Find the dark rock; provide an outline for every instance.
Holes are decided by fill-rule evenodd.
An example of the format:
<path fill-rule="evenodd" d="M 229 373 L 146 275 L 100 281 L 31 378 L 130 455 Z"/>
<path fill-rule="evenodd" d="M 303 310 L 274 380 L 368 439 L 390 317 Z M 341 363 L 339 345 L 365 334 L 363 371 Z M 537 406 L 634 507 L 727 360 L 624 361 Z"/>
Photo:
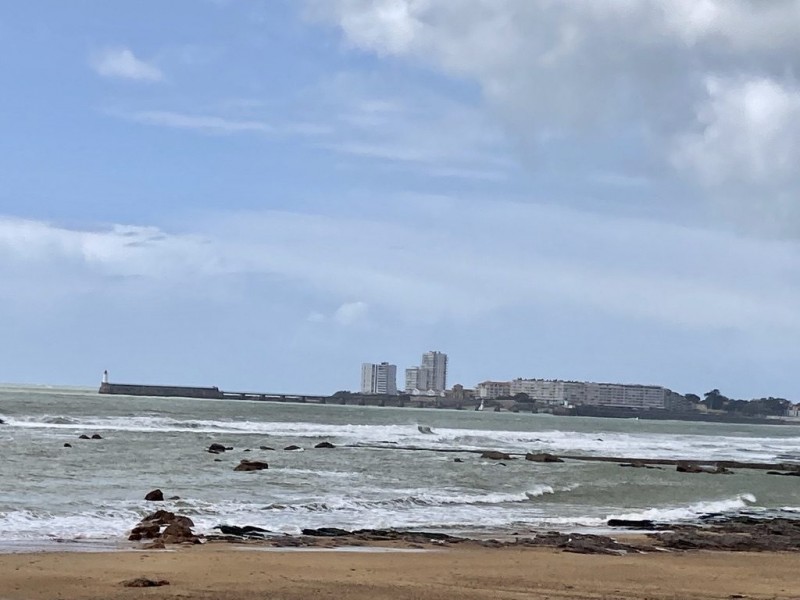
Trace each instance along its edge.
<path fill-rule="evenodd" d="M 251 452 L 251 450 L 249 449 L 244 449 L 243 452 Z"/>
<path fill-rule="evenodd" d="M 146 494 L 143 500 L 150 501 L 163 501 L 164 499 L 163 492 L 159 489 L 154 489 Z"/>
<path fill-rule="evenodd" d="M 458 457 L 454 459 L 454 462 L 458 463 L 462 463 L 464 462 L 462 458 L 458 458 Z"/>
<path fill-rule="evenodd" d="M 220 459 L 214 459 L 214 462 L 224 462 Z"/>
<path fill-rule="evenodd" d="M 131 533 L 128 539 L 133 541 L 137 541 L 143 539 L 153 539 L 159 537 L 161 532 L 161 526 L 159 523 L 151 521 L 143 521 L 131 530 Z"/>
<path fill-rule="evenodd" d="M 0 419 L 0 424 L 5 424 L 5 421 L 2 419 Z"/>
<path fill-rule="evenodd" d="M 162 533 L 161 539 L 166 544 L 191 543 L 199 543 L 199 539 L 191 530 L 191 528 L 180 522 L 174 522 L 169 524 Z"/>
<path fill-rule="evenodd" d="M 243 538 L 250 538 L 263 539 L 267 534 L 271 533 L 270 531 L 256 526 L 245 526 L 241 527 L 237 526 L 219 525 L 213 528 L 219 530 L 224 535 L 228 535 Z"/>
<path fill-rule="evenodd" d="M 87 440 L 91 439 L 88 435 L 84 434 L 81 434 L 78 439 Z"/>
<path fill-rule="evenodd" d="M 779 471 L 768 471 L 767 474 L 770 475 L 787 476 L 791 476 L 800 477 L 800 471 L 781 472 Z"/>
<path fill-rule="evenodd" d="M 426 426 L 418 425 L 418 431 L 423 434 L 430 435 L 434 433 L 430 427 Z"/>
<path fill-rule="evenodd" d="M 307 536 L 320 537 L 333 537 L 350 535 L 349 531 L 343 529 L 331 527 L 322 527 L 324 528 L 312 529 L 303 529 L 302 534 Z"/>
<path fill-rule="evenodd" d="M 73 446 L 69 443 L 64 443 L 63 447 L 67 448 L 71 448 Z"/>
<path fill-rule="evenodd" d="M 622 527 L 630 529 L 652 529 L 655 527 L 655 523 L 651 520 L 640 520 L 618 519 L 609 519 L 606 524 L 610 527 Z"/>
<path fill-rule="evenodd" d="M 696 464 L 690 463 L 678 463 L 676 467 L 676 472 L 691 473 L 702 473 L 707 471 L 700 466 Z"/>
<path fill-rule="evenodd" d="M 240 464 L 234 468 L 234 471 L 256 471 L 261 470 L 268 469 L 268 463 L 260 461 L 250 461 L 245 459 L 241 459 Z"/>
<path fill-rule="evenodd" d="M 314 446 L 314 448 L 323 449 L 335 448 L 337 446 L 329 442 L 325 441 L 319 443 Z"/>
<path fill-rule="evenodd" d="M 142 549 L 147 550 L 161 550 L 165 549 L 165 545 L 163 541 L 159 540 L 156 540 L 143 546 L 142 545 Z"/>
<path fill-rule="evenodd" d="M 93 434 L 91 437 L 91 439 L 96 440 L 103 439 L 101 435 L 99 434 Z"/>
<path fill-rule="evenodd" d="M 559 463 L 564 462 L 562 459 L 552 454 L 546 453 L 539 453 L 535 454 L 531 453 L 526 453 L 525 460 L 534 462 L 555 463 Z"/>
<path fill-rule="evenodd" d="M 225 452 L 227 448 L 223 445 L 218 443 L 213 443 L 208 447 L 208 452 L 217 453 Z"/>
<path fill-rule="evenodd" d="M 181 499 L 180 497 L 176 495 L 177 496 L 172 496 L 168 498 L 168 499 L 172 501 L 176 500 L 180 500 Z"/>
<path fill-rule="evenodd" d="M 259 449 L 262 450 L 267 451 L 271 451 L 275 449 L 273 447 L 265 446 L 260 446 Z"/>
<path fill-rule="evenodd" d="M 490 450 L 488 451 L 483 451 L 480 458 L 484 458 L 494 460 L 510 460 L 513 458 L 509 454 L 498 451 Z"/>
<path fill-rule="evenodd" d="M 126 587 L 136 588 L 153 587 L 157 587 L 167 585 L 169 585 L 169 581 L 162 579 L 157 580 L 142 577 L 121 582 L 122 585 Z"/>
<path fill-rule="evenodd" d="M 296 445 L 289 445 L 284 448 L 285 451 L 294 451 L 301 450 L 302 448 Z"/>

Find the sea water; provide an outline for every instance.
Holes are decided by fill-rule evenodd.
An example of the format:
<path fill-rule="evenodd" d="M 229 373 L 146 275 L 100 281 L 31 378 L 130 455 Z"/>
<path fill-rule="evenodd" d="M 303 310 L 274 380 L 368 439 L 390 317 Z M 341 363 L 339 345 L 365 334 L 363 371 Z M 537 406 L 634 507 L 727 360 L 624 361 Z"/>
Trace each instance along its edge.
<path fill-rule="evenodd" d="M 800 427 L 564 417 L 530 414 L 110 396 L 91 390 L 0 387 L 0 449 L 0 543 L 8 547 L 59 540 L 112 543 L 124 540 L 131 527 L 157 504 L 142 500 L 147 492 L 157 487 L 173 498 L 157 505 L 190 516 L 200 533 L 210 533 L 217 524 L 254 525 L 279 533 L 299 533 L 302 528 L 409 528 L 479 536 L 524 534 L 539 530 L 603 531 L 608 518 L 651 519 L 673 522 L 691 521 L 706 513 L 800 516 L 800 478 L 771 476 L 760 470 L 738 469 L 734 475 L 684 474 L 667 465 L 662 469 L 621 468 L 617 463 L 570 461 L 555 464 L 481 459 L 479 454 L 439 452 L 434 450 L 474 450 L 685 459 L 800 462 Z M 241 459 L 268 461 L 268 471 L 233 472 Z M 218 456 L 205 451 L 214 441 L 234 448 Z M 336 444 L 335 449 L 313 449 L 322 440 Z M 98 433 L 102 440 L 79 440 L 78 435 Z M 290 443 L 304 448 L 300 451 L 283 451 Z M 431 450 L 405 451 L 403 446 L 425 447 Z"/>

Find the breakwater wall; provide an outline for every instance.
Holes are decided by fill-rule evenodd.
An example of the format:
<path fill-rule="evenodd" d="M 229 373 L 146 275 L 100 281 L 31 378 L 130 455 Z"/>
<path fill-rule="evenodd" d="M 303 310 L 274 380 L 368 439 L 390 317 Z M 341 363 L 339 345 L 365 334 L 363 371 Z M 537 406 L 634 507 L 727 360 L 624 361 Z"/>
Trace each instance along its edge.
<path fill-rule="evenodd" d="M 100 387 L 99 394 L 106 394 L 140 396 L 167 397 L 179 397 L 213 399 L 223 399 L 223 393 L 216 387 L 197 387 L 129 384 L 120 384 L 103 382 Z"/>

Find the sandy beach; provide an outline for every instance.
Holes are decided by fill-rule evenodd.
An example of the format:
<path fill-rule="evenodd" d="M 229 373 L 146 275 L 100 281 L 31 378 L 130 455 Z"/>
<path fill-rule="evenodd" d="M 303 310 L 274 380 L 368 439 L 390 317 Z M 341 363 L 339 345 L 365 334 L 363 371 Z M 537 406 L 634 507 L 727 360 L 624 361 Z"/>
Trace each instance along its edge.
<path fill-rule="evenodd" d="M 256 599 L 306 600 L 327 598 L 360 600 L 401 599 L 517 599 L 521 598 L 584 599 L 800 598 L 800 561 L 795 553 L 721 553 L 699 552 L 618 556 L 578 555 L 547 549 L 504 549 L 464 548 L 418 552 L 264 551 L 227 544 L 209 544 L 202 547 L 182 548 L 167 552 L 137 551 L 95 553 L 57 552 L 0 555 L 0 599 L 11 600 L 143 598 Z M 150 588 L 125 588 L 121 582 L 139 577 L 168 580 L 170 585 Z"/>

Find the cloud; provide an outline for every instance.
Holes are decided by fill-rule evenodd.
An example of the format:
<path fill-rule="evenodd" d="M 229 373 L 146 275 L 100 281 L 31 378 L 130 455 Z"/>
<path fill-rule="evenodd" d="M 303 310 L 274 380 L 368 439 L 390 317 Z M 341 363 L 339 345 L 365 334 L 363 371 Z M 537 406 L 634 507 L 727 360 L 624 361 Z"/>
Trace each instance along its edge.
<path fill-rule="evenodd" d="M 641 220 L 587 214 L 561 208 L 497 202 L 440 202 L 434 216 L 421 204 L 386 200 L 376 209 L 356 217 L 271 211 L 210 216 L 208 220 L 186 224 L 192 233 L 178 234 L 152 227 L 114 226 L 103 230 L 75 231 L 40 222 L 0 219 L 0 275 L 14 276 L 14 290 L 29 290 L 30 295 L 53 294 L 64 284 L 64 294 L 85 294 L 87 289 L 111 289 L 134 277 L 137 293 L 150 293 L 157 297 L 191 289 L 226 289 L 225 281 L 266 280 L 295 290 L 310 298 L 340 305 L 329 319 L 341 325 L 352 325 L 367 317 L 419 324 L 454 321 L 466 326 L 495 313 L 557 311 L 567 306 L 612 317 L 699 331 L 728 330 L 755 336 L 800 336 L 800 279 L 800 254 L 795 244 L 746 240 L 735 236 Z M 490 244 L 461 233 L 471 231 L 495 231 Z M 321 313 L 312 313 L 306 320 L 319 321 Z"/>
<path fill-rule="evenodd" d="M 336 323 L 343 326 L 350 326 L 364 319 L 365 318 L 369 308 L 367 303 L 359 301 L 343 303 L 335 312 L 333 318 Z"/>
<path fill-rule="evenodd" d="M 90 64 L 95 71 L 103 77 L 123 79 L 144 82 L 158 82 L 164 80 L 164 74 L 159 68 L 136 57 L 129 48 L 109 48 L 93 57 Z"/>
<path fill-rule="evenodd" d="M 110 111 L 114 115 L 143 124 L 180 129 L 195 130 L 203 133 L 224 134 L 245 133 L 249 132 L 262 133 L 271 133 L 275 130 L 266 123 L 254 120 L 231 119 L 217 116 L 185 114 L 167 111 L 154 111 L 124 112 Z"/>
<path fill-rule="evenodd" d="M 710 197 L 725 218 L 760 232 L 800 236 L 800 181 L 789 172 L 800 152 L 800 138 L 797 134 L 797 85 L 792 75 L 800 72 L 800 1 L 760 2 L 753 0 L 675 0 L 667 9 L 661 0 L 569 2 L 470 0 L 439 2 L 424 0 L 309 0 L 310 18 L 337 26 L 349 47 L 437 71 L 456 81 L 477 84 L 488 112 L 501 121 L 526 167 L 552 169 L 551 156 L 566 177 L 577 172 L 610 172 L 620 181 L 684 179 L 699 197 Z M 743 180 L 748 184 L 747 194 L 737 193 L 736 186 Z"/>

